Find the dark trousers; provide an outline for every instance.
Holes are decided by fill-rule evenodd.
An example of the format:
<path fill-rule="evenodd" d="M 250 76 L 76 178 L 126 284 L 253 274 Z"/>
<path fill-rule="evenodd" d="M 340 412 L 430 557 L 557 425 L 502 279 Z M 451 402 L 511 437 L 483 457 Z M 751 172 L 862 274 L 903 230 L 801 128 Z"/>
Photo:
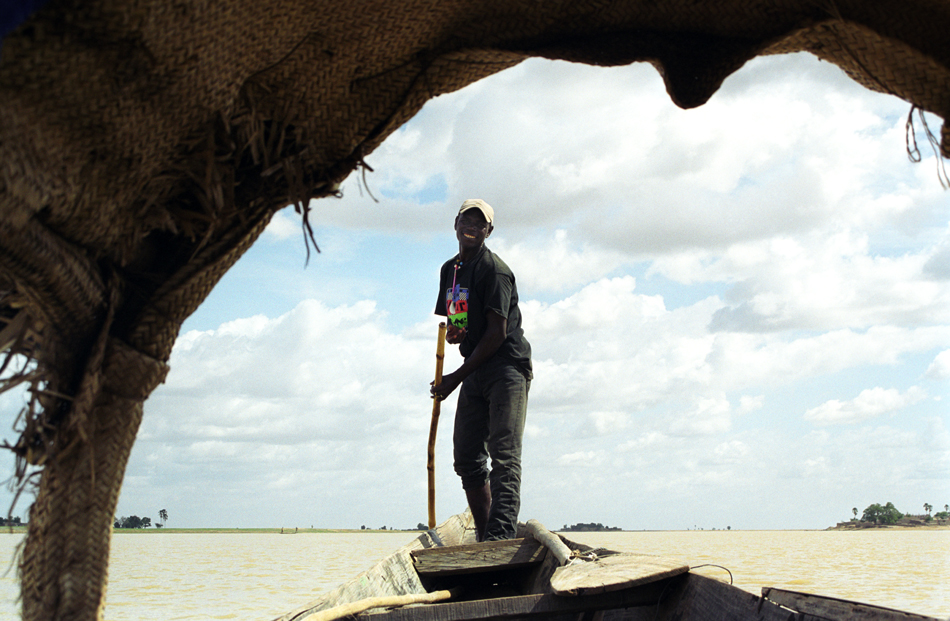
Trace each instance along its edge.
<path fill-rule="evenodd" d="M 454 469 L 461 479 L 464 490 L 479 489 L 489 482 L 492 500 L 486 531 L 486 540 L 510 539 L 515 537 L 520 506 L 521 464 L 522 443 L 530 381 L 517 367 L 504 359 L 490 359 L 464 380 L 460 388 L 454 430 Z M 492 461 L 490 470 L 488 464 L 489 457 Z"/>

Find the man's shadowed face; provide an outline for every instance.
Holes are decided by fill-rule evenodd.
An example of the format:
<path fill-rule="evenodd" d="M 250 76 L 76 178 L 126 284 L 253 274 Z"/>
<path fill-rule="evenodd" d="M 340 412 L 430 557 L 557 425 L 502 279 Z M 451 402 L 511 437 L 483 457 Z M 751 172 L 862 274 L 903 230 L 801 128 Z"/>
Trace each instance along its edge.
<path fill-rule="evenodd" d="M 482 246 L 493 229 L 492 225 L 488 223 L 483 213 L 478 209 L 468 209 L 457 217 L 455 221 L 456 236 L 459 242 L 460 250 L 468 249 L 471 250 L 477 250 Z"/>

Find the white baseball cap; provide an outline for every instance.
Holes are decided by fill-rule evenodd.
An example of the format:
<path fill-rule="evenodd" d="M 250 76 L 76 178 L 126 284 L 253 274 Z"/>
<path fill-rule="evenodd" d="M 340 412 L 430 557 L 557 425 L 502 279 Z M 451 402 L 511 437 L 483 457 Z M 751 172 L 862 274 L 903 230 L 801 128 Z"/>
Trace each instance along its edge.
<path fill-rule="evenodd" d="M 471 209 L 477 209 L 482 212 L 488 224 L 492 224 L 494 215 L 494 209 L 482 199 L 469 199 L 463 202 L 459 210 L 459 215 Z"/>

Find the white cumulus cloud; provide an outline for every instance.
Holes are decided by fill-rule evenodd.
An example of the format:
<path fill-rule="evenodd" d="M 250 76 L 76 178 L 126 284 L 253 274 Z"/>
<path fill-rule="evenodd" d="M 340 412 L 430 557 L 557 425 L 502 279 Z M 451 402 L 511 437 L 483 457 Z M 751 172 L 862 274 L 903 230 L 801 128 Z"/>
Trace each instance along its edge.
<path fill-rule="evenodd" d="M 815 408 L 810 409 L 805 412 L 804 418 L 811 422 L 822 425 L 841 424 L 861 422 L 899 409 L 918 402 L 927 397 L 926 393 L 918 387 L 913 387 L 902 393 L 896 389 L 887 389 L 877 387 L 864 390 L 851 401 L 830 400 Z"/>
<path fill-rule="evenodd" d="M 950 379 L 950 350 L 944 350 L 937 355 L 925 372 L 926 377 L 932 379 L 941 380 Z"/>

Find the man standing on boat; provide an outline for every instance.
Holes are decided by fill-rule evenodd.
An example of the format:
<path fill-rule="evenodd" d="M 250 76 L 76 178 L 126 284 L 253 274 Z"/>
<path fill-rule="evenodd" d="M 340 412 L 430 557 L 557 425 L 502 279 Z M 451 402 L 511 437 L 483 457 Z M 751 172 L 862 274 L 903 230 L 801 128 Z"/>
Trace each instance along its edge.
<path fill-rule="evenodd" d="M 441 383 L 430 388 L 434 397 L 443 400 L 460 385 L 454 432 L 454 467 L 462 482 L 480 541 L 515 538 L 520 504 L 521 454 L 527 399 L 532 373 L 530 346 L 523 333 L 515 278 L 509 267 L 484 245 L 493 230 L 494 210 L 482 199 L 469 199 L 462 204 L 454 224 L 460 252 L 441 267 L 440 291 L 435 313 L 447 318 L 447 342 L 458 345 L 465 362 L 455 371 L 443 376 Z"/>

